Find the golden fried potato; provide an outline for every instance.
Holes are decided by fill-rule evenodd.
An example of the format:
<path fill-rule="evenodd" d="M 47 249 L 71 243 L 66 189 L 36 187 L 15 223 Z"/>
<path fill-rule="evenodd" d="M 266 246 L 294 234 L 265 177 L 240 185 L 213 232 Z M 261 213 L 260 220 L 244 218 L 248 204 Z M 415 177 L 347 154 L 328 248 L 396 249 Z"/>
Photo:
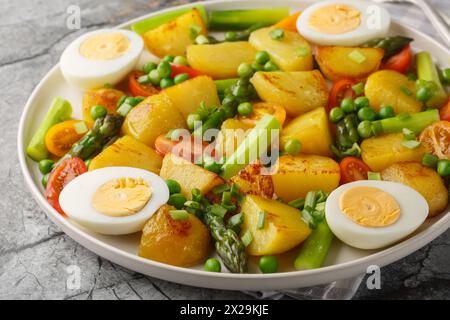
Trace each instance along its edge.
<path fill-rule="evenodd" d="M 398 182 L 411 187 L 420 193 L 426 200 L 429 206 L 429 217 L 432 217 L 442 212 L 448 206 L 448 192 L 440 176 L 433 170 L 422 165 L 423 164 L 412 162 L 402 162 L 391 165 L 381 172 L 382 180 Z"/>
<path fill-rule="evenodd" d="M 91 116 L 91 107 L 98 105 L 104 106 L 107 110 L 109 114 L 116 114 L 117 104 L 121 97 L 125 95 L 122 91 L 111 88 L 100 88 L 86 91 L 83 97 L 82 108 L 83 118 L 89 128 L 92 128 L 94 121 Z"/>

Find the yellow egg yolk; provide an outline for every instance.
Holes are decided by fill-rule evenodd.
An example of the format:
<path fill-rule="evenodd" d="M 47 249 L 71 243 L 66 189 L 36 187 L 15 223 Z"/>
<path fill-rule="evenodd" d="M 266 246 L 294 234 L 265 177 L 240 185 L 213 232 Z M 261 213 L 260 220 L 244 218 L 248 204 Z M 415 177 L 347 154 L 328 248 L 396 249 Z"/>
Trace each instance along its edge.
<path fill-rule="evenodd" d="M 94 194 L 92 198 L 92 205 L 96 211 L 102 214 L 113 217 L 123 217 L 133 215 L 142 210 L 151 198 L 152 191 L 148 184 L 141 178 L 121 178 L 117 179 L 114 179 L 100 186 Z"/>
<path fill-rule="evenodd" d="M 80 47 L 80 54 L 84 57 L 91 60 L 108 60 L 115 59 L 126 53 L 129 49 L 130 45 L 130 40 L 125 36 L 119 33 L 109 33 L 107 34 L 101 34 L 90 37 L 85 41 L 84 41 Z"/>
<path fill-rule="evenodd" d="M 382 227 L 390 225 L 396 222 L 400 216 L 400 208 L 397 202 L 392 196 L 380 189 L 372 187 L 361 186 L 349 189 L 342 193 L 339 200 L 340 209 L 346 216 L 359 225 L 366 227 Z"/>
<path fill-rule="evenodd" d="M 311 15 L 308 22 L 311 28 L 318 32 L 328 34 L 341 34 L 349 32 L 357 28 L 361 23 L 361 14 L 358 10 L 346 5 L 340 4 L 332 4 L 320 8 L 314 11 Z"/>

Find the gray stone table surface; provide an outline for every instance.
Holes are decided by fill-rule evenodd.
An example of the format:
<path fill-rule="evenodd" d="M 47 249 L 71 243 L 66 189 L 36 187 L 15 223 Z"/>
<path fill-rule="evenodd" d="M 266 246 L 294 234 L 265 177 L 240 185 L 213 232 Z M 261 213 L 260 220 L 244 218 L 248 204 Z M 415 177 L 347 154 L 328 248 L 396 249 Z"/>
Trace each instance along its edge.
<path fill-rule="evenodd" d="M 47 219 L 44 213 L 32 198 L 23 181 L 18 162 L 16 141 L 19 118 L 28 97 L 40 80 L 58 60 L 66 45 L 83 33 L 102 27 L 113 26 L 158 9 L 185 3 L 189 1 L 119 0 L 100 1 L 96 0 L 0 0 L 0 118 L 1 124 L 0 147 L 0 299 L 250 299 L 245 293 L 194 288 L 175 284 L 148 277 L 123 268 L 97 256 L 72 240 Z M 359 299 L 389 298 L 450 298 L 450 230 L 422 249 L 404 259 L 382 269 L 382 290 L 368 290 L 362 285 L 355 297 Z M 82 30 L 70 30 L 66 28 L 67 7 L 74 4 L 82 9 Z M 71 290 L 66 287 L 67 275 L 66 268 L 71 265 L 82 266 L 81 289 Z M 438 7 L 448 1 L 434 1 Z"/>

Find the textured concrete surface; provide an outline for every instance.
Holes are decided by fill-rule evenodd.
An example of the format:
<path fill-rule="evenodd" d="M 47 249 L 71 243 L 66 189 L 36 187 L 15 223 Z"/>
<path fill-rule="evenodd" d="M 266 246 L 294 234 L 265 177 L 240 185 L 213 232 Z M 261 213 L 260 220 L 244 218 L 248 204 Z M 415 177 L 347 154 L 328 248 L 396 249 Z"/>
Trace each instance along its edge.
<path fill-rule="evenodd" d="M 244 293 L 201 289 L 183 286 L 143 276 L 115 265 L 97 256 L 70 239 L 48 220 L 26 189 L 19 168 L 16 151 L 16 140 L 18 121 L 24 105 L 30 93 L 40 80 L 58 60 L 63 48 L 82 33 L 101 27 L 112 26 L 157 9 L 182 3 L 186 1 L 112 0 L 107 1 L 77 0 L 20 0 L 16 1 L 0 0 L 0 86 L 1 90 L 0 117 L 2 124 L 0 139 L 0 192 L 0 299 L 249 299 Z M 360 299 L 383 298 L 421 298 L 426 299 L 439 298 L 450 299 L 450 230 L 431 244 L 408 257 L 382 270 L 382 290 L 367 290 L 363 284 L 354 298 Z M 82 10 L 82 29 L 73 31 L 66 28 L 67 8 L 71 4 L 79 5 Z M 68 274 L 66 268 L 71 265 L 81 265 L 81 287 L 75 290 L 67 289 Z"/>

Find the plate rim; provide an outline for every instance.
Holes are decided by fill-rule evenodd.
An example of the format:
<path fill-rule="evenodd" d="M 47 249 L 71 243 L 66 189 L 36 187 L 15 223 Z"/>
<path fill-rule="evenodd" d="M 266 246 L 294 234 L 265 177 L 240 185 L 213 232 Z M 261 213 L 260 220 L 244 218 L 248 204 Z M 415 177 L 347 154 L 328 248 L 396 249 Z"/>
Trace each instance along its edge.
<path fill-rule="evenodd" d="M 168 281 L 200 287 L 228 290 L 241 290 L 247 285 L 252 290 L 283 289 L 296 288 L 327 283 L 356 276 L 365 272 L 368 266 L 375 264 L 381 267 L 405 257 L 425 246 L 444 232 L 450 227 L 450 210 L 445 213 L 442 213 L 443 217 L 415 235 L 381 251 L 353 260 L 312 270 L 294 271 L 270 274 L 250 274 L 214 273 L 188 268 L 178 267 L 146 259 L 120 249 L 98 239 L 78 228 L 49 205 L 35 183 L 28 168 L 25 151 L 25 125 L 33 102 L 50 77 L 58 71 L 59 62 L 49 70 L 34 89 L 28 99 L 22 112 L 19 123 L 17 139 L 18 152 L 20 167 L 28 189 L 38 204 L 44 211 L 49 219 L 59 227 L 66 234 L 75 241 L 96 254 L 106 259 L 135 271 Z M 197 5 L 207 6 L 217 4 L 243 3 L 239 0 L 214 0 L 208 1 L 196 2 L 155 11 L 127 21 L 113 28 L 128 28 L 134 23 L 155 15 Z M 450 55 L 450 50 L 430 36 L 401 23 L 393 17 L 392 22 L 417 34 L 437 46 Z M 253 3 L 249 1 L 245 2 L 255 7 L 258 3 L 273 4 L 270 0 L 259 0 Z M 288 0 L 283 3 L 298 4 L 299 1 Z M 302 2 L 313 3 L 314 1 L 307 0 Z M 299 284 L 299 279 L 305 280 Z M 328 277 L 333 274 L 332 279 Z"/>

